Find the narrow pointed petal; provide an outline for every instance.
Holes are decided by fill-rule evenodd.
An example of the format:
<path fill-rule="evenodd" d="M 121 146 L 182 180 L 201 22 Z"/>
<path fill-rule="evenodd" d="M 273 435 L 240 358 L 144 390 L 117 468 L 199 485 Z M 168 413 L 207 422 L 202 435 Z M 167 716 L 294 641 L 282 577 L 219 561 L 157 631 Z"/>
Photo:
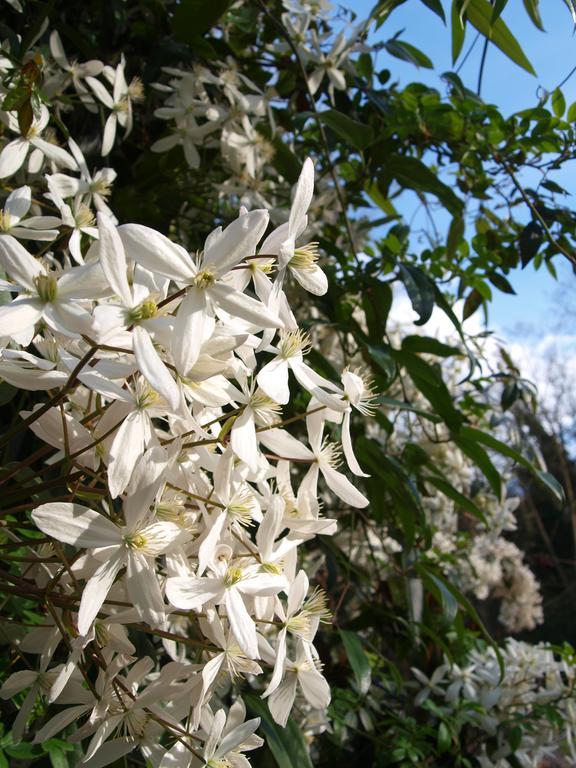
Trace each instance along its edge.
<path fill-rule="evenodd" d="M 286 725 L 296 696 L 297 678 L 295 673 L 289 673 L 286 678 L 269 698 L 268 703 L 269 709 L 272 716 L 276 723 L 283 727 Z"/>
<path fill-rule="evenodd" d="M 263 367 L 257 376 L 257 383 L 264 392 L 277 403 L 282 404 L 288 403 L 290 396 L 289 384 L 288 361 L 283 358 L 278 358 L 271 361 Z"/>
<path fill-rule="evenodd" d="M 237 456 L 253 471 L 257 471 L 259 460 L 258 444 L 254 419 L 254 413 L 250 407 L 246 407 L 240 416 L 235 421 L 230 434 L 230 440 L 232 449 Z"/>
<path fill-rule="evenodd" d="M 222 283 L 217 283 L 208 289 L 211 298 L 227 312 L 254 325 L 258 328 L 284 328 L 284 323 L 278 316 L 262 303 Z"/>
<path fill-rule="evenodd" d="M 34 283 L 34 278 L 41 274 L 45 274 L 39 262 L 15 239 L 9 235 L 0 235 L 0 263 L 11 278 L 35 294 L 36 290 Z"/>
<path fill-rule="evenodd" d="M 255 254 L 256 247 L 263 235 L 268 224 L 269 216 L 267 210 L 255 210 L 236 219 L 216 238 L 212 238 L 206 242 L 203 263 L 203 267 L 209 267 L 215 270 L 217 275 L 223 275 L 246 258 Z"/>
<path fill-rule="evenodd" d="M 259 658 L 256 625 L 247 610 L 243 600 L 238 590 L 233 587 L 226 589 L 224 600 L 231 629 L 240 647 L 249 658 L 254 659 Z"/>
<path fill-rule="evenodd" d="M 342 426 L 342 442 L 343 452 L 351 472 L 357 476 L 368 477 L 369 475 L 363 472 L 356 459 L 353 448 L 350 432 L 350 411 L 347 411 L 344 415 Z"/>
<path fill-rule="evenodd" d="M 123 244 L 116 228 L 105 214 L 97 213 L 99 237 L 99 256 L 102 269 L 111 287 L 117 296 L 121 298 L 125 306 L 130 307 L 133 302 L 132 292 L 128 283 L 127 274 L 127 262 Z"/>
<path fill-rule="evenodd" d="M 5 203 L 5 211 L 10 215 L 10 224 L 16 225 L 24 217 L 30 208 L 31 202 L 31 190 L 29 186 L 23 186 L 10 193 Z"/>
<path fill-rule="evenodd" d="M 156 351 L 154 347 L 149 334 L 143 327 L 137 326 L 133 332 L 133 344 L 136 362 L 139 369 L 155 391 L 164 397 L 172 410 L 177 410 L 181 397 L 180 390 L 176 382 Z"/>
<path fill-rule="evenodd" d="M 177 608 L 185 610 L 191 610 L 199 608 L 222 593 L 223 589 L 222 579 L 208 578 L 172 577 L 167 579 L 166 586 L 166 595 L 171 604 Z"/>
<path fill-rule="evenodd" d="M 289 218 L 289 233 L 294 237 L 299 233 L 312 199 L 314 187 L 314 166 L 311 159 L 307 158 L 304 164 L 299 178 L 296 187 Z"/>
<path fill-rule="evenodd" d="M 30 148 L 30 142 L 24 139 L 18 138 L 4 146 L 0 155 L 0 179 L 9 177 L 17 171 L 22 166 Z"/>
<path fill-rule="evenodd" d="M 129 599 L 145 622 L 153 628 L 162 627 L 165 623 L 166 608 L 155 571 L 147 562 L 145 557 L 136 553 L 129 553 L 127 559 L 127 568 L 125 581 Z"/>
<path fill-rule="evenodd" d="M 118 231 L 125 247 L 127 256 L 148 269 L 178 282 L 187 282 L 193 279 L 196 274 L 191 257 L 185 250 L 154 229 L 138 224 L 126 224 L 118 227 Z"/>
<path fill-rule="evenodd" d="M 328 486 L 338 497 L 351 506 L 358 508 L 364 508 L 369 504 L 369 500 L 359 491 L 355 487 L 344 475 L 331 467 L 321 464 L 320 469 Z"/>
<path fill-rule="evenodd" d="M 103 515 L 81 505 L 63 502 L 53 502 L 41 505 L 32 511 L 32 517 L 39 530 L 58 541 L 84 548 L 91 548 L 121 544 L 121 534 L 120 529 Z"/>
<path fill-rule="evenodd" d="M 174 343 L 172 347 L 172 354 L 178 371 L 184 376 L 192 369 L 200 354 L 206 326 L 208 321 L 206 295 L 205 291 L 191 286 L 186 296 L 179 307 L 174 328 Z"/>
<path fill-rule="evenodd" d="M 125 550 L 119 548 L 116 552 L 98 568 L 94 574 L 88 581 L 83 591 L 78 614 L 78 632 L 82 635 L 87 634 L 110 590 L 118 573 L 125 563 Z"/>
<path fill-rule="evenodd" d="M 298 673 L 298 679 L 304 695 L 307 700 L 314 709 L 322 709 L 328 706 L 330 702 L 330 688 L 326 680 L 321 673 L 314 669 L 303 670 Z"/>

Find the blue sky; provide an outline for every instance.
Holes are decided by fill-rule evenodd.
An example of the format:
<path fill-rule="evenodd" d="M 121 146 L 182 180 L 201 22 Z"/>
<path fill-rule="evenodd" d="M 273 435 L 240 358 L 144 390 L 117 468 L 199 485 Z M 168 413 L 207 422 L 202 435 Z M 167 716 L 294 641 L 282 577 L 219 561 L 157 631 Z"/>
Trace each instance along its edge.
<path fill-rule="evenodd" d="M 563 0 L 543 0 L 541 13 L 546 33 L 541 32 L 532 25 L 520 0 L 510 0 L 502 16 L 519 41 L 537 73 L 534 77 L 513 64 L 493 46 L 489 48 L 484 73 L 482 95 L 484 100 L 497 104 L 506 115 L 536 103 L 541 89 L 552 91 L 568 74 L 576 64 L 576 43 L 571 16 Z M 510 278 L 518 296 L 510 296 L 496 292 L 490 311 L 490 326 L 496 327 L 509 338 L 537 339 L 547 333 L 557 331 L 560 319 L 559 304 L 571 303 L 572 312 L 576 311 L 576 279 L 565 259 L 560 256 L 554 262 L 559 278 L 556 282 L 543 267 L 537 272 L 531 267 L 513 272 Z M 424 82 L 443 91 L 445 87 L 439 77 L 443 72 L 452 70 L 450 32 L 437 16 L 416 0 L 409 0 L 402 6 L 395 10 L 373 39 L 387 39 L 402 30 L 401 38 L 421 49 L 434 63 L 434 70 L 420 69 L 391 57 L 384 51 L 379 54 L 378 65 L 391 69 L 394 79 L 404 86 L 412 81 Z M 479 40 L 459 73 L 466 84 L 475 91 L 482 46 Z M 576 169 L 573 164 L 554 178 L 573 194 L 575 190 Z M 345 5 L 355 11 L 360 18 L 365 17 L 375 4 L 372 0 L 349 0 Z M 562 88 L 568 105 L 576 100 L 576 73 Z M 469 27 L 463 51 L 467 51 L 476 36 L 475 30 Z M 566 201 L 569 206 L 574 204 L 570 196 Z M 449 4 L 444 0 L 443 4 L 447 12 Z"/>

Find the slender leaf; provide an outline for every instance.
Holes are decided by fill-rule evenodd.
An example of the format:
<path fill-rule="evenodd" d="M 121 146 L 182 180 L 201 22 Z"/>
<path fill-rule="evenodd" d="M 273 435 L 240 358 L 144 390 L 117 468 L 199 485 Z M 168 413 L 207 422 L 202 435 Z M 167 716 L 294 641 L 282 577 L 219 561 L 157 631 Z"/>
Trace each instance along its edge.
<path fill-rule="evenodd" d="M 495 23 L 491 24 L 492 12 L 492 6 L 488 0 L 471 0 L 467 10 L 467 17 L 470 22 L 482 35 L 488 39 L 516 64 L 531 74 L 536 75 L 534 68 L 524 53 L 520 45 L 507 26 L 501 18 L 497 19 Z"/>
<path fill-rule="evenodd" d="M 320 113 L 320 119 L 340 137 L 357 149 L 362 150 L 366 148 L 374 139 L 373 132 L 369 126 L 352 119 L 346 115 L 336 110 L 332 109 Z"/>
<path fill-rule="evenodd" d="M 369 661 L 362 646 L 362 643 L 357 633 L 346 630 L 340 630 L 340 635 L 344 644 L 349 662 L 354 674 L 357 687 L 361 694 L 364 695 L 369 691 L 371 683 L 371 669 Z"/>
<path fill-rule="evenodd" d="M 279 768 L 313 768 L 306 746 L 302 732 L 294 720 L 290 717 L 285 728 L 280 727 L 273 719 L 266 703 L 255 694 L 247 693 L 243 696 L 249 711 L 261 718 L 261 730 L 268 746 Z"/>

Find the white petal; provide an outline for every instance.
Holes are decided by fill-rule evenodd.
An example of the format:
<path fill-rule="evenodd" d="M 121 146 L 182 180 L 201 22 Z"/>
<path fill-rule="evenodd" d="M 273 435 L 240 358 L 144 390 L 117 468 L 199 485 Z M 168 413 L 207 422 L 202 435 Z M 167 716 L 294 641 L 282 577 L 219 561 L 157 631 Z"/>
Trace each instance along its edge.
<path fill-rule="evenodd" d="M 310 269 L 297 269 L 289 266 L 289 269 L 292 275 L 303 288 L 312 294 L 320 296 L 325 294 L 328 289 L 328 281 L 326 275 L 319 267 L 315 266 Z"/>
<path fill-rule="evenodd" d="M 289 232 L 294 238 L 298 235 L 302 229 L 302 225 L 309 207 L 312 200 L 314 187 L 314 166 L 311 158 L 307 158 L 304 163 L 302 170 L 297 183 L 289 217 Z"/>
<path fill-rule="evenodd" d="M 300 459 L 314 461 L 314 454 L 298 440 L 287 432 L 277 428 L 267 430 L 259 432 L 259 439 L 262 443 L 276 454 L 287 459 Z"/>
<path fill-rule="evenodd" d="M 172 352 L 175 364 L 180 374 L 186 376 L 196 362 L 200 354 L 208 319 L 207 315 L 206 292 L 192 286 L 178 309 L 174 330 L 174 342 L 172 346 Z"/>
<path fill-rule="evenodd" d="M 144 557 L 135 553 L 129 553 L 127 559 L 127 568 L 125 580 L 126 587 L 130 601 L 134 606 L 144 621 L 152 627 L 162 627 L 165 621 L 166 608 L 154 568 L 149 565 Z"/>
<path fill-rule="evenodd" d="M 60 712 L 49 720 L 34 736 L 34 743 L 42 743 L 50 739 L 72 723 L 77 721 L 84 714 L 92 709 L 92 705 L 82 705 L 70 707 Z"/>
<path fill-rule="evenodd" d="M 254 255 L 256 247 L 268 225 L 269 215 L 266 210 L 255 210 L 238 218 L 234 221 L 216 237 L 212 237 L 206 241 L 203 262 L 203 267 L 211 267 L 215 269 L 217 275 L 223 275 L 247 257 Z"/>
<path fill-rule="evenodd" d="M 0 178 L 5 178 L 15 173 L 23 164 L 30 146 L 30 142 L 22 138 L 18 138 L 5 146 L 0 154 Z"/>
<path fill-rule="evenodd" d="M 316 670 L 311 669 L 309 670 L 301 670 L 298 674 L 298 681 L 302 689 L 303 694 L 312 707 L 316 709 L 322 709 L 328 706 L 330 702 L 330 688 L 325 678 Z"/>
<path fill-rule="evenodd" d="M 263 367 L 257 376 L 257 383 L 266 394 L 276 402 L 280 404 L 284 404 L 288 403 L 290 396 L 288 366 L 288 361 L 282 357 L 271 361 Z"/>
<path fill-rule="evenodd" d="M 230 437 L 231 447 L 234 452 L 252 471 L 256 472 L 259 464 L 259 452 L 254 420 L 254 413 L 250 407 L 246 407 L 239 417 L 235 421 L 231 431 Z"/>
<path fill-rule="evenodd" d="M 113 147 L 116 134 L 116 128 L 118 120 L 116 113 L 112 113 L 107 120 L 104 129 L 101 153 L 103 157 L 109 154 Z"/>
<path fill-rule="evenodd" d="M 87 634 L 110 590 L 119 571 L 125 563 L 125 550 L 118 548 L 114 554 L 100 566 L 88 581 L 83 591 L 78 614 L 78 632 L 82 635 Z"/>
<path fill-rule="evenodd" d="M 278 635 L 276 647 L 276 654 L 273 672 L 268 686 L 262 695 L 262 699 L 269 696 L 277 689 L 280 684 L 285 671 L 284 664 L 286 657 L 286 639 L 287 631 L 286 627 L 283 627 Z"/>
<path fill-rule="evenodd" d="M 340 498 L 346 503 L 353 507 L 360 508 L 366 507 L 369 503 L 368 499 L 354 487 L 350 481 L 341 473 L 331 467 L 321 463 L 320 469 L 329 488 Z"/>
<path fill-rule="evenodd" d="M 120 529 L 103 515 L 81 505 L 63 502 L 52 502 L 38 506 L 32 513 L 32 518 L 39 529 L 44 533 L 60 542 L 86 548 L 102 547 L 121 543 L 121 534 Z"/>
<path fill-rule="evenodd" d="M 144 451 L 146 435 L 145 424 L 146 417 L 141 411 L 134 411 L 127 416 L 115 436 L 110 449 L 110 462 L 108 466 L 108 480 L 110 493 L 113 499 L 124 491 L 130 480 L 135 464 Z"/>
<path fill-rule="evenodd" d="M 186 610 L 190 610 L 202 607 L 207 602 L 213 599 L 222 593 L 223 588 L 222 579 L 208 578 L 171 577 L 166 580 L 166 595 L 171 604 L 177 608 Z"/>
<path fill-rule="evenodd" d="M 34 327 L 35 323 L 41 318 L 43 312 L 37 301 L 28 299 L 17 299 L 10 304 L 5 306 L 0 306 L 0 323 L 1 333 L 11 337 Z"/>
<path fill-rule="evenodd" d="M 99 237 L 99 256 L 102 269 L 113 291 L 121 298 L 126 307 L 131 307 L 133 302 L 132 294 L 127 278 L 127 262 L 124 247 L 116 228 L 105 214 L 97 213 Z"/>
<path fill-rule="evenodd" d="M 211 298 L 226 311 L 238 318 L 243 319 L 259 328 L 281 328 L 285 326 L 280 318 L 262 303 L 222 283 L 217 283 L 208 289 Z"/>
<path fill-rule="evenodd" d="M 133 332 L 133 344 L 136 362 L 140 371 L 154 389 L 165 398 L 172 410 L 176 410 L 180 402 L 181 396 L 180 390 L 171 374 L 164 364 L 154 347 L 149 334 L 143 327 L 136 326 Z"/>
<path fill-rule="evenodd" d="M 186 282 L 192 280 L 195 275 L 192 259 L 184 249 L 176 245 L 159 232 L 143 225 L 135 224 L 126 224 L 118 227 L 118 231 L 125 247 L 127 256 L 151 271 L 165 276 L 177 281 Z"/>
<path fill-rule="evenodd" d="M 131 738 L 116 738 L 103 744 L 97 751 L 92 758 L 85 762 L 78 763 L 79 768 L 102 768 L 120 759 L 135 749 L 137 742 Z"/>
<path fill-rule="evenodd" d="M 33 138 L 30 143 L 43 153 L 47 158 L 55 162 L 57 165 L 62 166 L 71 170 L 77 170 L 77 165 L 72 155 L 62 148 L 56 145 L 39 138 Z"/>
<path fill-rule="evenodd" d="M 297 676 L 293 673 L 289 673 L 286 678 L 269 698 L 268 701 L 269 710 L 275 722 L 284 727 L 288 720 L 296 696 Z"/>
<path fill-rule="evenodd" d="M 229 587 L 225 592 L 225 596 L 224 600 L 231 629 L 240 647 L 249 658 L 254 659 L 259 658 L 256 625 L 247 610 L 241 595 L 235 587 Z"/>
<path fill-rule="evenodd" d="M 357 476 L 368 477 L 369 475 L 363 472 L 356 459 L 353 449 L 350 433 L 350 411 L 347 411 L 344 415 L 342 426 L 342 442 L 343 452 L 351 472 Z"/>
<path fill-rule="evenodd" d="M 45 274 L 39 262 L 15 239 L 9 235 L 0 235 L 0 262 L 6 271 L 19 285 L 23 286 L 35 294 L 36 290 L 34 283 L 34 278 L 41 274 Z"/>
<path fill-rule="evenodd" d="M 10 223 L 17 224 L 25 216 L 29 209 L 31 204 L 31 190 L 29 186 L 23 186 L 10 193 L 5 203 L 5 211 L 10 215 Z"/>

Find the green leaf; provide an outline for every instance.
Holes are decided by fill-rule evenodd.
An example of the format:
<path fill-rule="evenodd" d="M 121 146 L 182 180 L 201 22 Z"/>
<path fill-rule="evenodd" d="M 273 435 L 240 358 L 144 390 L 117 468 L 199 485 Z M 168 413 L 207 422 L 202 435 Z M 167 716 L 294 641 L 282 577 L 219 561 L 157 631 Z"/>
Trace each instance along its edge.
<path fill-rule="evenodd" d="M 551 99 L 552 109 L 556 117 L 560 118 L 564 115 L 566 108 L 566 103 L 565 98 L 560 88 L 556 88 L 552 94 Z"/>
<path fill-rule="evenodd" d="M 172 29 L 175 36 L 179 41 L 193 44 L 195 38 L 199 38 L 216 25 L 220 18 L 227 10 L 231 4 L 231 0 L 182 0 L 176 5 L 172 22 Z"/>
<path fill-rule="evenodd" d="M 535 474 L 538 480 L 545 485 L 563 506 L 566 502 L 564 490 L 562 486 L 554 476 L 548 472 L 537 469 Z"/>
<path fill-rule="evenodd" d="M 466 439 L 468 438 L 482 443 L 488 447 L 506 457 L 511 459 L 531 472 L 535 478 L 544 484 L 553 494 L 560 503 L 565 504 L 565 497 L 563 487 L 550 473 L 537 468 L 525 457 L 516 449 L 499 440 L 491 435 L 481 430 L 470 427 L 463 427 L 460 434 Z"/>
<path fill-rule="evenodd" d="M 433 11 L 437 15 L 441 18 L 445 24 L 446 20 L 445 13 L 440 0 L 421 0 L 421 2 Z"/>
<path fill-rule="evenodd" d="M 448 727 L 445 722 L 440 722 L 438 727 L 437 738 L 437 745 L 438 753 L 442 754 L 447 751 L 450 747 L 452 742 L 452 738 Z"/>
<path fill-rule="evenodd" d="M 567 116 L 567 121 L 572 122 L 576 121 L 576 102 L 573 102 L 568 109 Z"/>
<path fill-rule="evenodd" d="M 413 64 L 418 67 L 433 68 L 433 64 L 429 57 L 417 48 L 409 43 L 395 39 L 391 39 L 383 43 L 388 53 L 396 58 Z"/>
<path fill-rule="evenodd" d="M 501 500 L 502 484 L 501 477 L 499 472 L 484 449 L 478 443 L 476 438 L 472 437 L 468 434 L 459 434 L 453 436 L 454 442 L 476 465 L 484 475 L 497 498 Z"/>
<path fill-rule="evenodd" d="M 459 506 L 463 509 L 469 512 L 475 517 L 481 521 L 485 521 L 485 515 L 470 499 L 462 494 L 447 481 L 435 475 L 426 475 L 424 478 L 425 481 L 430 483 Z"/>
<path fill-rule="evenodd" d="M 508 0 L 494 0 L 493 5 L 493 9 L 491 19 L 491 24 L 494 24 L 501 15 L 504 9 L 508 3 Z"/>
<path fill-rule="evenodd" d="M 434 338 L 415 335 L 409 335 L 404 338 L 402 342 L 402 348 L 415 353 L 427 353 L 442 357 L 457 356 L 462 355 L 461 350 L 456 347 L 445 344 Z"/>
<path fill-rule="evenodd" d="M 332 109 L 321 112 L 319 116 L 322 122 L 334 131 L 338 136 L 358 150 L 363 150 L 374 140 L 373 131 L 369 126 L 352 119 L 346 115 L 336 110 Z"/>
<path fill-rule="evenodd" d="M 411 302 L 413 310 L 418 314 L 419 318 L 415 323 L 417 325 L 423 325 L 430 319 L 434 306 L 434 285 L 426 273 L 418 267 L 408 264 L 399 264 L 399 275 L 405 287 Z"/>
<path fill-rule="evenodd" d="M 415 385 L 430 403 L 435 412 L 439 414 L 450 428 L 458 429 L 462 422 L 462 417 L 455 407 L 452 396 L 445 384 L 438 368 L 429 364 L 417 355 L 404 349 L 394 352 L 397 363 L 405 367 Z"/>
<path fill-rule="evenodd" d="M 543 242 L 544 238 L 542 227 L 538 222 L 533 220 L 527 224 L 521 233 L 519 239 L 519 245 L 521 261 L 523 268 L 528 265 L 535 256 Z"/>
<path fill-rule="evenodd" d="M 456 253 L 456 251 L 464 235 L 465 229 L 465 225 L 464 218 L 460 215 L 455 215 L 452 220 L 449 228 L 446 247 L 447 256 L 451 259 L 453 259 Z"/>
<path fill-rule="evenodd" d="M 458 0 L 452 0 L 451 13 L 451 31 L 452 53 L 452 63 L 455 64 L 461 52 L 465 38 L 465 26 L 462 22 Z"/>
<path fill-rule="evenodd" d="M 576 25 L 576 5 L 573 0 L 563 0 L 570 11 L 572 18 L 574 24 Z"/>
<path fill-rule="evenodd" d="M 525 8 L 532 22 L 536 27 L 542 31 L 545 31 L 541 18 L 539 10 L 539 0 L 523 0 Z"/>
<path fill-rule="evenodd" d="M 482 35 L 488 39 L 516 64 L 531 74 L 537 75 L 518 42 L 502 19 L 500 18 L 493 24 L 491 24 L 492 12 L 492 6 L 488 0 L 471 0 L 466 12 L 467 17 L 470 22 Z"/>
<path fill-rule="evenodd" d="M 494 650 L 498 661 L 502 681 L 505 673 L 504 664 L 500 650 L 492 638 L 474 607 L 465 595 L 438 570 L 432 570 L 433 566 L 427 563 L 416 563 L 415 568 L 427 584 L 434 583 L 438 591 L 441 591 L 441 586 L 454 597 L 460 606 L 472 619 L 483 635 L 486 640 Z"/>
<path fill-rule="evenodd" d="M 344 644 L 349 662 L 354 674 L 357 687 L 361 694 L 364 695 L 369 691 L 371 684 L 371 669 L 369 661 L 365 653 L 359 636 L 354 632 L 346 630 L 340 630 L 339 633 Z"/>
<path fill-rule="evenodd" d="M 385 174 L 389 177 L 395 178 L 401 186 L 418 191 L 435 195 L 453 215 L 460 215 L 464 205 L 451 188 L 442 182 L 436 174 L 417 158 L 399 155 L 392 155 L 386 159 Z"/>
<path fill-rule="evenodd" d="M 463 321 L 470 317 L 482 304 L 484 300 L 482 294 L 475 287 L 468 295 L 464 303 L 463 310 L 463 315 L 462 317 Z"/>
<path fill-rule="evenodd" d="M 438 423 L 441 422 L 441 418 L 435 414 L 413 406 L 409 403 L 382 395 L 376 398 L 375 402 L 384 406 L 396 409 L 409 411 L 421 416 L 434 423 Z"/>
<path fill-rule="evenodd" d="M 504 293 L 509 294 L 516 295 L 516 293 L 511 285 L 507 279 L 502 275 L 498 273 L 494 272 L 488 275 L 490 282 L 498 289 Z"/>
<path fill-rule="evenodd" d="M 43 745 L 44 749 L 48 753 L 50 761 L 52 768 L 69 768 L 69 763 L 65 753 L 61 748 L 56 747 L 52 747 Z"/>
<path fill-rule="evenodd" d="M 248 711 L 261 718 L 261 724 L 260 729 L 275 760 L 278 768 L 313 768 L 302 732 L 293 719 L 290 717 L 285 728 L 280 727 L 273 719 L 265 702 L 257 694 L 246 693 L 243 697 L 247 705 Z"/>
<path fill-rule="evenodd" d="M 299 177 L 302 167 L 301 163 L 296 156 L 291 150 L 287 144 L 278 137 L 275 137 L 272 141 L 274 152 L 273 164 L 276 169 L 286 180 L 290 184 L 295 184 Z"/>

